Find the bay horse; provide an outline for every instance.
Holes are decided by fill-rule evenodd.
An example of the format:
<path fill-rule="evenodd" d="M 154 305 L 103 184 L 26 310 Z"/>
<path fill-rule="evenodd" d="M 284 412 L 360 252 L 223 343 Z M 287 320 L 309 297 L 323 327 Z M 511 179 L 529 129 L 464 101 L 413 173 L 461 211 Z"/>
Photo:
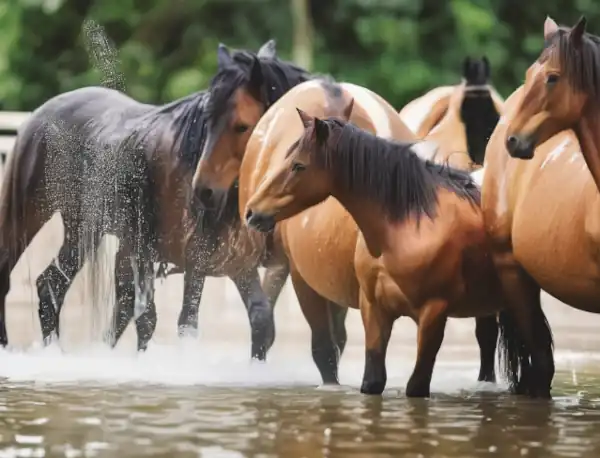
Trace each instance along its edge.
<path fill-rule="evenodd" d="M 270 231 L 278 224 L 291 228 L 290 222 L 307 214 L 306 210 L 334 197 L 348 212 L 360 229 L 353 260 L 360 291 L 358 302 L 365 330 L 366 360 L 361 392 L 367 394 L 382 394 L 387 380 L 385 359 L 394 321 L 401 316 L 411 317 L 418 325 L 417 360 L 405 392 L 408 397 L 428 397 L 434 364 L 443 339 L 447 317 L 491 316 L 507 308 L 488 248 L 487 237 L 479 204 L 479 189 L 468 172 L 422 160 L 414 150 L 416 143 L 395 141 L 378 137 L 348 122 L 352 117 L 353 98 L 346 106 L 328 107 L 328 118 L 322 119 L 297 108 L 300 120 L 287 138 L 297 138 L 270 156 L 260 157 L 259 161 L 269 162 L 267 175 L 256 171 L 262 178 L 246 203 L 245 216 L 248 225 L 260 231 Z M 509 347 L 519 343 L 518 339 L 501 341 Z M 508 360 L 504 366 L 509 374 L 513 366 Z M 502 332 L 503 337 L 516 337 L 516 333 Z"/>
<path fill-rule="evenodd" d="M 300 305 L 311 329 L 313 357 L 324 383 L 337 383 L 337 367 L 346 339 L 343 321 L 348 308 L 358 308 L 359 290 L 353 261 L 359 229 L 349 214 L 333 197 L 278 226 L 268 238 L 284 252 L 289 262 L 291 277 Z M 194 180 L 198 192 L 228 189 L 236 175 L 232 172 L 228 182 L 221 173 L 217 174 L 212 170 L 233 170 L 241 164 L 239 172 L 240 194 L 240 210 L 244 210 L 246 201 L 267 172 L 269 165 L 268 156 L 286 149 L 293 141 L 298 126 L 294 107 L 298 105 L 307 110 L 324 110 L 329 104 L 337 105 L 344 95 L 351 95 L 356 101 L 352 116 L 353 122 L 383 137 L 413 140 L 415 136 L 408 129 L 391 106 L 378 95 L 362 87 L 347 83 L 336 84 L 327 79 L 319 78 L 300 84 L 285 95 L 266 112 L 255 127 L 245 150 L 234 155 L 230 149 L 215 149 L 200 161 Z M 481 339 L 479 343 L 483 354 L 487 354 L 491 339 Z M 492 341 L 492 359 L 496 342 Z"/>
<path fill-rule="evenodd" d="M 490 82 L 490 64 L 485 56 L 481 59 L 466 58 L 463 62 L 463 81 L 459 85 L 436 88 L 419 98 L 414 100 L 399 112 L 401 117 L 413 130 L 420 139 L 436 142 L 437 148 L 417 151 L 429 153 L 420 157 L 439 163 L 445 163 L 453 167 L 468 171 L 480 170 L 484 163 L 486 146 L 502 112 L 504 102 Z M 481 349 L 481 359 L 479 381 L 495 382 L 494 358 L 498 336 L 498 328 L 496 316 L 476 318 L 476 336 Z M 473 176 L 476 180 L 483 171 L 482 169 Z"/>
<path fill-rule="evenodd" d="M 180 335 L 194 335 L 198 322 L 198 310 L 205 276 L 228 276 L 234 281 L 246 306 L 252 329 L 252 358 L 264 359 L 274 339 L 273 312 L 268 298 L 262 290 L 257 268 L 237 261 L 253 249 L 247 237 L 241 247 L 235 236 L 241 223 L 237 211 L 237 190 L 228 191 L 225 210 L 217 214 L 209 211 L 192 213 L 191 179 L 207 136 L 206 112 L 219 110 L 218 101 L 211 98 L 211 90 L 219 91 L 232 67 L 221 56 L 232 54 L 239 63 L 237 84 L 243 84 L 252 93 L 265 93 L 272 101 L 272 86 L 284 91 L 309 77 L 305 71 L 276 57 L 274 42 L 269 40 L 256 55 L 247 51 L 230 52 L 224 45 L 219 45 L 219 70 L 209 88 L 163 106 L 143 104 L 117 91 L 101 87 L 82 88 L 54 97 L 35 110 L 24 127 L 20 129 L 3 184 L 0 208 L 0 343 L 5 346 L 8 341 L 5 324 L 5 298 L 10 286 L 10 272 L 36 233 L 54 213 L 60 212 L 66 234 L 58 255 L 36 281 L 40 303 L 39 312 L 44 342 L 59 334 L 59 315 L 66 292 L 85 260 L 94 256 L 102 235 L 115 234 L 119 240 L 115 269 L 117 303 L 111 329 L 106 338 L 113 347 L 135 314 L 139 350 L 145 349 L 157 324 L 154 300 L 154 262 L 170 263 L 184 273 L 184 300 L 178 323 Z"/>

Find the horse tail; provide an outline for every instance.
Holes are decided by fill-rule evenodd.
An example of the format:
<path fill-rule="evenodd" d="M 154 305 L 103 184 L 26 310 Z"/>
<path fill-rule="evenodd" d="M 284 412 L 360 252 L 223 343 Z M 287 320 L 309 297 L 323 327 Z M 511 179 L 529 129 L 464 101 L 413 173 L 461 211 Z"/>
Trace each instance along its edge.
<path fill-rule="evenodd" d="M 507 381 L 509 385 L 510 390 L 514 392 L 519 384 L 520 378 L 523 374 L 523 370 L 529 365 L 529 359 L 530 355 L 518 331 L 516 322 L 510 313 L 503 311 L 498 314 L 499 335 L 498 354 L 498 359 L 500 372 Z"/>
<path fill-rule="evenodd" d="M 10 156 L 6 159 L 0 191 L 0 277 L 4 277 L 4 271 L 7 266 L 12 268 L 30 240 L 36 232 L 27 227 L 29 212 L 36 205 L 30 198 L 37 190 L 37 185 L 40 178 L 35 176 L 39 169 L 39 155 L 35 149 L 41 139 L 36 138 L 34 124 L 36 120 L 30 118 L 20 129 Z"/>

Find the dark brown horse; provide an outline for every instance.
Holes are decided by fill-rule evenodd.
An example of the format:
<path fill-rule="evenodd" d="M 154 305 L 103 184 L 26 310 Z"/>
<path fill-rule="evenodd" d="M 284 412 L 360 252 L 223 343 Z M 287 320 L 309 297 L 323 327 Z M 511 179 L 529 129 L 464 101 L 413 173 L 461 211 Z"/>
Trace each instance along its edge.
<path fill-rule="evenodd" d="M 108 339 L 112 346 L 116 344 L 132 317 L 136 318 L 139 349 L 145 349 L 157 324 L 154 300 L 154 262 L 171 263 L 184 273 L 184 299 L 179 321 L 180 336 L 197 330 L 198 309 L 205 276 L 228 276 L 234 281 L 246 306 L 252 329 L 252 356 L 263 360 L 274 339 L 273 313 L 268 299 L 261 288 L 257 268 L 238 262 L 252 246 L 252 239 L 244 238 L 241 246 L 236 238 L 240 224 L 237 208 L 237 190 L 233 187 L 227 194 L 226 203 L 219 213 L 208 211 L 189 214 L 191 178 L 210 129 L 206 122 L 206 113 L 221 110 L 219 97 L 209 97 L 213 90 L 218 95 L 232 76 L 253 93 L 266 94 L 267 102 L 308 77 L 305 71 L 276 57 L 274 44 L 271 40 L 256 54 L 244 51 L 234 51 L 232 62 L 223 63 L 223 55 L 231 55 L 223 45 L 219 45 L 219 71 L 208 89 L 163 106 L 142 104 L 117 91 L 99 87 L 82 88 L 53 98 L 37 109 L 19 132 L 3 185 L 0 215 L 0 343 L 6 345 L 8 341 L 5 325 L 5 297 L 9 289 L 10 272 L 37 232 L 54 213 L 60 212 L 64 226 L 64 242 L 56 258 L 38 278 L 39 312 L 45 343 L 57 332 L 60 310 L 70 284 L 86 259 L 93 258 L 103 235 L 113 234 L 120 238 L 115 267 L 117 306 Z"/>
<path fill-rule="evenodd" d="M 479 189 L 467 172 L 419 159 L 414 142 L 399 142 L 377 137 L 347 122 L 352 112 L 352 99 L 347 106 L 329 110 L 336 115 L 322 120 L 298 109 L 304 133 L 287 147 L 275 152 L 265 148 L 258 159 L 266 173 L 247 202 L 245 213 L 248 224 L 261 231 L 269 231 L 278 223 L 303 224 L 296 216 L 324 202 L 332 195 L 348 211 L 360 229 L 354 257 L 354 265 L 359 285 L 359 305 L 365 331 L 366 361 L 361 393 L 380 394 L 386 385 L 386 352 L 394 321 L 401 316 L 411 317 L 418 325 L 417 361 L 406 391 L 407 396 L 429 396 L 432 372 L 448 317 L 486 317 L 505 310 L 515 313 L 506 302 L 491 256 L 479 201 Z M 517 348 L 520 344 L 517 332 L 502 332 L 506 348 Z M 517 362 L 509 360 L 503 365 L 512 380 Z M 322 224 L 336 225 L 338 221 L 323 214 Z M 503 356 L 517 356 L 517 353 L 501 352 Z M 514 322 L 500 322 L 515 328 Z"/>

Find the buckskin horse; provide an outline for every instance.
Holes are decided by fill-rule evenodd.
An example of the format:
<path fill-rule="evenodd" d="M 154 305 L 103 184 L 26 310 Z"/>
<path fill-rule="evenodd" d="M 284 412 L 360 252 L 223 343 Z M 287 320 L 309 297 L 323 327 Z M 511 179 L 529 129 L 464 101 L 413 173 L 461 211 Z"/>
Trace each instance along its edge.
<path fill-rule="evenodd" d="M 235 67 L 239 83 L 252 93 L 264 94 L 269 102 L 308 76 L 305 71 L 276 57 L 274 41 L 268 41 L 257 54 L 244 51 L 231 52 L 223 45 L 219 45 L 219 69 L 209 88 L 163 106 L 142 104 L 117 91 L 99 87 L 82 88 L 54 97 L 37 109 L 19 132 L 3 183 L 0 213 L 0 344 L 8 343 L 5 322 L 5 298 L 10 286 L 10 273 L 22 253 L 45 222 L 57 211 L 61 214 L 65 231 L 63 244 L 57 256 L 36 281 L 40 301 L 39 312 L 44 342 L 59 332 L 59 313 L 68 288 L 85 260 L 94 257 L 103 234 L 113 234 L 120 238 L 115 267 L 117 305 L 107 339 L 114 346 L 135 314 L 139 350 L 145 349 L 157 324 L 154 301 L 154 262 L 169 262 L 184 272 L 184 300 L 178 323 L 180 335 L 194 334 L 198 323 L 198 309 L 205 276 L 228 276 L 234 281 L 246 306 L 252 329 L 252 356 L 263 360 L 274 339 L 273 311 L 261 287 L 257 268 L 237 261 L 253 248 L 246 237 L 241 247 L 236 238 L 240 222 L 237 212 L 237 191 L 232 187 L 224 210 L 219 214 L 208 211 L 191 214 L 188 210 L 192 175 L 207 137 L 206 113 L 218 111 L 220 100 L 209 97 L 212 91 L 218 92 Z M 223 62 L 223 55 L 231 56 L 231 61 Z"/>
<path fill-rule="evenodd" d="M 544 23 L 545 46 L 537 60 L 527 70 L 525 82 L 507 101 L 506 114 L 489 141 L 483 190 L 486 221 L 495 244 L 495 257 L 504 270 L 503 277 L 514 300 L 522 302 L 523 314 L 536 315 L 541 310 L 540 289 L 576 309 L 599 313 L 600 281 L 598 250 L 600 243 L 600 228 L 598 192 L 600 185 L 599 146 L 600 38 L 585 32 L 586 20 L 582 17 L 572 29 L 560 27 L 549 16 Z M 547 383 L 554 371 L 554 363 L 550 356 L 550 342 L 547 335 L 536 333 L 530 325 L 527 342 L 533 365 L 537 364 L 539 369 L 531 371 L 534 383 Z"/>
<path fill-rule="evenodd" d="M 324 233 L 304 223 L 304 219 L 309 218 L 307 210 L 333 197 L 346 209 L 358 226 L 359 232 L 353 259 L 359 287 L 359 306 L 365 331 L 366 354 L 365 369 L 361 390 L 364 394 L 381 394 L 386 384 L 386 352 L 394 321 L 401 316 L 411 317 L 418 325 L 417 361 L 405 393 L 411 397 L 427 397 L 430 393 L 431 376 L 448 317 L 490 316 L 507 308 L 488 248 L 487 237 L 479 204 L 479 189 L 467 172 L 422 160 L 414 150 L 415 142 L 398 142 L 378 137 L 350 123 L 353 99 L 345 107 L 340 100 L 324 108 L 313 103 L 311 109 L 325 114 L 328 118 L 320 119 L 298 108 L 299 118 L 295 124 L 286 118 L 286 131 L 280 133 L 279 149 L 264 148 L 255 160 L 265 164 L 254 172 L 253 183 L 257 183 L 247 201 L 245 215 L 248 224 L 261 231 L 271 231 L 277 222 L 287 234 L 293 231 L 314 232 L 317 239 Z M 339 222 L 323 212 L 319 225 L 335 227 Z M 501 341 L 508 347 L 520 344 L 518 339 Z M 244 188 L 244 174 L 247 155 L 242 166 L 240 185 Z M 504 367 L 509 375 L 514 365 L 506 360 Z M 327 272 L 322 268 L 314 274 L 326 278 Z M 502 332 L 503 337 L 517 337 L 515 332 Z M 303 96 L 303 107 L 309 103 Z"/>
<path fill-rule="evenodd" d="M 295 217 L 296 223 L 287 222 L 278 226 L 269 238 L 289 260 L 292 281 L 303 312 L 312 332 L 312 348 L 313 358 L 325 383 L 337 383 L 337 368 L 345 343 L 343 321 L 348 307 L 358 308 L 358 283 L 353 263 L 359 229 L 349 214 L 333 197 Z M 194 177 L 196 192 L 211 198 L 226 190 L 237 176 L 236 169 L 243 165 L 239 171 L 240 189 L 240 212 L 244 210 L 247 200 L 266 172 L 268 164 L 267 156 L 289 146 L 289 136 L 298 122 L 295 115 L 295 106 L 323 108 L 332 100 L 334 104 L 345 94 L 349 94 L 356 100 L 351 121 L 382 137 L 413 140 L 415 136 L 408 129 L 391 106 L 378 95 L 362 87 L 347 83 L 333 84 L 329 79 L 316 79 L 299 85 L 285 95 L 265 113 L 256 126 L 245 149 L 241 149 L 233 154 L 231 149 L 217 147 L 209 154 L 204 154 Z M 229 176 L 214 171 L 229 170 Z M 493 341 L 492 354 L 496 345 Z"/>

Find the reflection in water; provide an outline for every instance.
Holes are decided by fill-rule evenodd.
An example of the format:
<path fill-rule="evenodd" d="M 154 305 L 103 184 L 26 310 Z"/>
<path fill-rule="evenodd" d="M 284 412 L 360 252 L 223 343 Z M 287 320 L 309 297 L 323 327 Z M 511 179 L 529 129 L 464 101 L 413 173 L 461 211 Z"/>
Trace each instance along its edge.
<path fill-rule="evenodd" d="M 15 382 L 4 381 L 0 386 L 0 456 L 89 456 L 124 457 L 147 456 L 266 457 L 446 457 L 521 456 L 544 457 L 600 457 L 600 394 L 597 376 L 579 374 L 579 391 L 584 387 L 588 392 L 577 394 L 565 372 L 558 374 L 555 385 L 556 399 L 552 402 L 532 401 L 494 392 L 464 392 L 457 395 L 439 394 L 428 400 L 410 400 L 392 391 L 381 397 L 368 397 L 359 394 L 355 387 L 318 388 L 308 387 L 169 387 L 162 385 L 124 383 L 115 385 Z"/>

